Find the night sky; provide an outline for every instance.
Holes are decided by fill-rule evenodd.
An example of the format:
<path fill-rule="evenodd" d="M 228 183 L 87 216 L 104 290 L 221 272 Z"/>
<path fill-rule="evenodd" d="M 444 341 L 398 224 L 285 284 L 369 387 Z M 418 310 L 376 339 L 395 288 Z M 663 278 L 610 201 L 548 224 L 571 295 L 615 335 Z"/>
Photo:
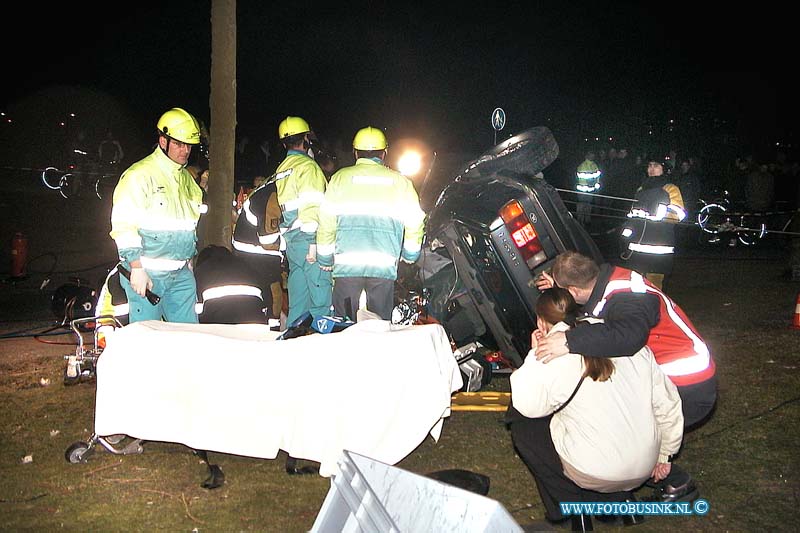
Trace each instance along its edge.
<path fill-rule="evenodd" d="M 505 135 L 544 123 L 564 135 L 630 136 L 643 123 L 690 116 L 723 117 L 737 130 L 764 142 L 785 141 L 794 126 L 788 95 L 794 84 L 786 75 L 797 49 L 788 15 L 777 10 L 710 9 L 694 4 L 664 3 L 593 2 L 588 7 L 566 2 L 427 3 L 426 7 L 405 2 L 335 3 L 277 3 L 243 0 L 238 1 L 237 114 L 240 133 L 275 140 L 277 123 L 287 114 L 304 116 L 323 137 L 350 140 L 355 130 L 369 123 L 386 129 L 390 137 L 415 135 L 442 149 L 464 150 L 487 146 L 493 138 L 488 116 L 495 107 L 503 107 L 508 117 Z M 61 4 L 52 8 L 18 5 L 23 15 L 5 21 L 19 31 L 3 32 L 4 78 L 0 111 L 20 113 L 35 95 L 59 86 L 76 86 L 113 102 L 136 128 L 126 127 L 121 136 L 150 128 L 166 108 L 183 106 L 209 125 L 210 0 L 157 2 L 124 4 L 130 8 L 111 7 L 112 2 Z M 84 122 L 102 123 L 100 108 L 81 112 Z"/>

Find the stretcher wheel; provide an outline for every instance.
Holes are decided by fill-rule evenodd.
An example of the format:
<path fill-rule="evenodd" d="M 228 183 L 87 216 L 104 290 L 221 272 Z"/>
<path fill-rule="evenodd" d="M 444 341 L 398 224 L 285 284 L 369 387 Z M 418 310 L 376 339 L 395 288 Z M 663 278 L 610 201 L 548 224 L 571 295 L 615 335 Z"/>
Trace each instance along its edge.
<path fill-rule="evenodd" d="M 79 441 L 68 447 L 65 453 L 66 461 L 72 464 L 85 463 L 88 458 L 89 445 L 85 442 Z"/>

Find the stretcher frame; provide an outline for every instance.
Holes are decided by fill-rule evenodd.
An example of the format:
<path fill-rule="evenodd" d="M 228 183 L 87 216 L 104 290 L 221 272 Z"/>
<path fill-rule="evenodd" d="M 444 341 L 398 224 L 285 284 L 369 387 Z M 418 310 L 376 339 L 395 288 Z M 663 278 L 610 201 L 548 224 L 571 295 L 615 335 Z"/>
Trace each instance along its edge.
<path fill-rule="evenodd" d="M 77 340 L 76 352 L 63 356 L 67 363 L 64 373 L 64 385 L 72 385 L 92 378 L 95 374 L 96 363 L 103 350 L 99 341 L 99 328 L 102 320 L 115 328 L 124 326 L 117 318 L 111 315 L 105 315 L 97 317 L 88 317 L 73 319 L 69 325 Z M 126 435 L 113 435 L 102 437 L 94 432 L 88 441 L 78 441 L 70 445 L 65 452 L 65 459 L 71 464 L 85 463 L 94 452 L 98 445 L 109 452 L 116 455 L 123 455 L 140 454 L 144 451 L 141 439 L 135 439 L 121 448 L 116 446 L 125 439 Z M 86 342 L 81 328 L 87 328 L 93 325 L 91 347 Z"/>

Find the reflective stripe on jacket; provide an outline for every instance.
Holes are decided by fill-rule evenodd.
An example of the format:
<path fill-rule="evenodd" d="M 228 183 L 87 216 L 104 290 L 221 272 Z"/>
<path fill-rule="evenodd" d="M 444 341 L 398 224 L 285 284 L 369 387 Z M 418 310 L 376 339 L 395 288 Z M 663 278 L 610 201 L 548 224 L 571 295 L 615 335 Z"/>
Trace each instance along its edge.
<path fill-rule="evenodd" d="M 219 254 L 209 248 L 201 252 L 194 270 L 197 288 L 197 304 L 194 309 L 198 314 L 201 322 L 208 322 L 203 315 L 207 310 L 205 304 L 214 301 L 219 304 L 213 317 L 221 323 L 233 323 L 233 318 L 241 318 L 249 322 L 262 322 L 266 319 L 263 314 L 263 295 L 258 283 L 258 274 L 249 268 L 244 260 L 221 247 Z M 248 302 L 245 306 L 242 302 Z"/>
<path fill-rule="evenodd" d="M 631 219 L 625 223 L 622 232 L 622 237 L 628 240 L 628 249 L 635 252 L 647 254 L 664 255 L 674 253 L 675 235 L 674 223 L 682 221 L 686 216 L 680 191 L 673 183 L 667 183 L 662 186 L 640 189 L 636 194 L 636 200 L 627 216 Z"/>
<path fill-rule="evenodd" d="M 333 277 L 373 277 L 389 279 L 397 279 L 397 261 L 401 258 L 409 262 L 415 262 L 420 254 L 424 230 L 424 213 L 420 207 L 417 193 L 411 180 L 375 160 L 360 157 L 355 165 L 341 169 L 332 177 L 320 213 L 320 226 L 317 233 L 317 259 L 323 267 L 333 265 Z"/>
<path fill-rule="evenodd" d="M 678 386 L 683 386 L 702 382 L 715 376 L 715 364 L 707 346 L 685 313 L 667 296 L 638 273 L 621 267 L 614 267 L 601 299 L 591 311 L 592 316 L 602 317 L 604 308 L 608 300 L 621 293 L 649 293 L 659 297 L 660 313 L 659 322 L 651 328 L 647 342 L 663 372 Z"/>
<path fill-rule="evenodd" d="M 257 287 L 249 285 L 223 285 L 221 286 L 211 287 L 203 290 L 195 307 L 195 311 L 199 315 L 203 314 L 205 302 L 212 300 L 234 296 L 243 296 L 254 297 L 263 301 L 263 297 L 261 289 Z"/>
<path fill-rule="evenodd" d="M 601 171 L 596 171 L 594 172 L 576 172 L 576 190 L 583 192 L 594 192 L 600 189 L 601 185 L 600 181 Z"/>
<path fill-rule="evenodd" d="M 601 186 L 600 179 L 602 172 L 594 161 L 586 159 L 578 166 L 576 174 L 576 190 L 583 192 L 593 192 L 599 190 Z"/>
<path fill-rule="evenodd" d="M 254 190 L 245 200 L 237 218 L 232 235 L 232 247 L 241 252 L 259 255 L 270 255 L 281 256 L 286 246 L 280 230 L 281 211 L 277 201 L 277 189 L 274 183 L 269 184 L 263 184 Z"/>
<path fill-rule="evenodd" d="M 110 234 L 116 243 L 120 258 L 129 263 L 138 259 L 151 260 L 151 265 L 145 268 L 159 269 L 159 261 L 166 260 L 165 264 L 190 260 L 196 253 L 196 228 L 202 203 L 202 191 L 185 168 L 169 159 L 158 146 L 153 153 L 134 164 L 123 174 L 114 192 L 111 220 L 112 228 Z"/>
<path fill-rule="evenodd" d="M 307 234 L 314 234 L 318 226 L 318 217 L 319 207 L 324 197 L 327 181 L 323 172 L 317 163 L 305 153 L 295 150 L 287 150 L 287 156 L 276 169 L 276 185 L 283 218 L 280 226 L 285 231 L 299 230 Z"/>

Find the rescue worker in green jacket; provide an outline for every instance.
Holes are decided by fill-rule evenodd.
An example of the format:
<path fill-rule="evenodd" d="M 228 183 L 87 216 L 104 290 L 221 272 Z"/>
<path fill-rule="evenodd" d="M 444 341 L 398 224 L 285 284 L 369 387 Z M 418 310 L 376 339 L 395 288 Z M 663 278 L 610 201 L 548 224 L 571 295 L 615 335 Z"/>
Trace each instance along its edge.
<path fill-rule="evenodd" d="M 113 195 L 110 235 L 116 243 L 122 264 L 130 271 L 130 280 L 123 277 L 121 283 L 128 298 L 130 322 L 164 319 L 171 322 L 198 323 L 195 311 L 196 285 L 190 262 L 196 252 L 196 228 L 202 204 L 202 191 L 186 168 L 193 146 L 198 145 L 201 139 L 199 124 L 193 116 L 181 108 L 173 108 L 163 113 L 157 124 L 158 136 L 157 145 L 152 153 L 129 167 L 122 175 Z M 160 302 L 155 306 L 144 297 L 148 289 L 160 296 Z"/>
<path fill-rule="evenodd" d="M 424 213 L 420 207 L 418 195 L 411 180 L 384 165 L 388 146 L 384 133 L 375 127 L 366 127 L 356 133 L 353 143 L 355 165 L 341 169 L 332 176 L 320 212 L 320 226 L 317 232 L 317 245 L 318 261 L 325 268 L 332 269 L 334 281 L 333 298 L 335 314 L 355 319 L 362 291 L 366 293 L 366 310 L 376 313 L 384 320 L 390 320 L 394 303 L 394 283 L 397 277 L 398 259 L 412 264 L 419 258 L 424 231 Z"/>
<path fill-rule="evenodd" d="M 313 134 L 307 122 L 299 117 L 289 116 L 279 124 L 278 133 L 281 141 L 288 151 L 286 157 L 277 167 L 275 177 L 277 197 L 282 213 L 280 228 L 285 241 L 287 262 L 289 270 L 287 288 L 289 301 L 287 319 L 287 324 L 292 324 L 307 312 L 315 316 L 330 315 L 332 287 L 331 272 L 322 270 L 317 262 L 317 235 L 319 207 L 324 197 L 327 181 L 321 167 L 307 154 L 310 144 L 309 137 Z"/>
<path fill-rule="evenodd" d="M 596 193 L 601 187 L 600 178 L 602 173 L 598 166 L 594 160 L 594 154 L 590 152 L 586 154 L 585 160 L 578 167 L 576 171 L 576 191 L 578 191 L 577 199 L 576 216 L 577 220 L 584 226 L 590 224 L 593 197 L 587 193 Z"/>

